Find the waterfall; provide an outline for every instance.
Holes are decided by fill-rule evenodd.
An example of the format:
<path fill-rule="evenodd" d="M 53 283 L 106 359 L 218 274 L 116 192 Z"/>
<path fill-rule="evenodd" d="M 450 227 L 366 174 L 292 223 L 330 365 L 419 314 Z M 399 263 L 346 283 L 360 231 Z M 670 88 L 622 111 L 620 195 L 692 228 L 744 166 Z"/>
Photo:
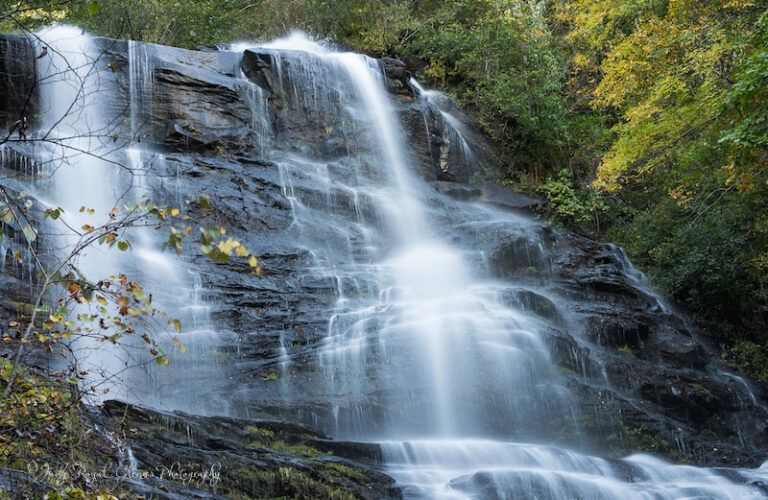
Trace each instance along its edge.
<path fill-rule="evenodd" d="M 646 455 L 634 455 L 613 463 L 600 458 L 582 455 L 563 449 L 531 444 L 473 440 L 453 441 L 422 441 L 382 443 L 385 456 L 390 466 L 390 473 L 411 487 L 406 493 L 433 498 L 470 499 L 476 498 L 597 499 L 673 499 L 686 498 L 731 499 L 762 498 L 762 494 L 748 487 L 735 485 L 724 476 L 729 472 L 685 466 L 675 466 Z M 749 474 L 743 473 L 746 480 Z"/>
<path fill-rule="evenodd" d="M 335 418 L 330 430 L 339 437 L 359 439 L 413 435 L 453 436 L 484 435 L 489 432 L 512 434 L 552 411 L 568 420 L 570 397 L 554 376 L 547 348 L 535 332 L 544 325 L 498 302 L 494 283 L 475 280 L 466 265 L 467 254 L 444 243 L 427 224 L 428 208 L 421 201 L 427 189 L 406 162 L 408 149 L 384 89 L 384 76 L 376 61 L 362 55 L 332 52 L 297 35 L 255 49 L 271 53 L 290 95 L 304 99 L 312 95 L 311 109 L 328 121 L 352 123 L 350 152 L 337 161 L 362 162 L 353 179 L 336 179 L 326 161 L 272 152 L 281 167 L 282 178 L 293 207 L 297 239 L 314 251 L 320 276 L 332 276 L 340 283 L 338 300 L 330 317 L 327 336 L 314 363 L 321 377 L 316 385 L 288 375 L 287 385 L 296 385 L 287 398 L 332 402 Z M 355 220 L 345 224 L 327 217 L 338 207 L 295 196 L 295 184 L 309 175 L 329 192 L 353 193 Z M 329 234 L 341 240 L 329 249 Z M 323 93 L 337 93 L 341 98 L 323 97 Z M 489 379 L 498 381 L 492 388 L 483 382 Z"/>
<path fill-rule="evenodd" d="M 90 37 L 73 27 L 49 27 L 35 35 L 37 53 L 48 46 L 48 56 L 41 58 L 37 65 L 42 120 L 35 136 L 41 140 L 40 160 L 50 174 L 38 189 L 42 192 L 37 196 L 50 208 L 61 207 L 63 212 L 59 220 L 49 224 L 55 256 L 62 261 L 77 245 L 86 226 L 97 227 L 107 222 L 110 211 L 122 202 L 128 201 L 125 181 L 112 163 L 113 148 L 110 137 L 118 128 L 107 116 L 108 103 L 103 99 L 114 85 L 99 69 L 107 63 L 99 60 L 100 52 Z M 84 336 L 71 342 L 72 352 L 79 369 L 91 372 L 82 384 L 87 387 L 123 370 L 126 364 L 131 363 L 131 355 L 117 348 L 111 348 L 93 336 Z M 120 274 L 120 256 L 103 246 L 93 244 L 76 257 L 76 268 L 85 277 L 93 282 Z M 113 397 L 127 397 L 131 389 L 123 385 L 110 384 L 109 389 Z M 74 313 L 87 313 L 87 306 L 78 306 Z"/>
<path fill-rule="evenodd" d="M 41 31 L 33 37 L 38 50 L 48 46 L 48 56 L 40 59 L 37 67 L 40 90 L 41 123 L 34 135 L 40 142 L 37 155 L 49 174 L 35 184 L 35 196 L 50 208 L 61 207 L 64 213 L 59 220 L 49 223 L 53 254 L 60 260 L 78 243 L 84 224 L 96 227 L 107 222 L 110 211 L 145 200 L 179 207 L 181 196 L 165 200 L 155 198 L 155 184 L 167 176 L 165 156 L 142 143 L 144 110 L 149 104 L 152 85 L 147 48 L 130 43 L 128 62 L 130 78 L 127 104 L 120 101 L 117 76 L 104 46 L 78 28 L 54 25 Z M 163 238 L 161 232 L 145 225 L 127 230 L 125 236 L 133 247 L 127 253 L 93 243 L 77 257 L 76 267 L 85 278 L 93 282 L 124 274 L 136 281 L 152 296 L 152 306 L 181 321 L 184 329 L 181 339 L 187 353 L 179 353 L 172 338 L 177 334 L 164 320 L 154 320 L 155 326 L 143 326 L 134 338 L 125 338 L 116 346 L 93 335 L 77 338 L 70 345 L 79 369 L 91 372 L 82 385 L 97 384 L 100 389 L 95 399 L 120 398 L 160 408 L 205 412 L 221 411 L 227 403 L 212 398 L 204 402 L 198 400 L 199 383 L 208 379 L 213 371 L 220 376 L 227 370 L 218 366 L 216 354 L 218 339 L 210 321 L 199 276 L 183 262 L 161 249 Z M 140 336 L 145 333 L 157 338 L 160 347 L 169 356 L 170 367 L 155 366 Z M 74 313 L 91 312 L 88 306 L 79 306 Z M 129 109 L 129 124 L 122 116 Z"/>
<path fill-rule="evenodd" d="M 217 278 L 187 258 L 160 252 L 162 233 L 148 226 L 127 233 L 133 248 L 125 253 L 101 247 L 89 248 L 79 259 L 79 270 L 92 281 L 125 272 L 154 294 L 156 306 L 182 321 L 187 354 L 173 353 L 169 367 L 144 366 L 147 356 L 92 340 L 73 346 L 81 367 L 120 375 L 120 384 L 111 382 L 109 395 L 163 409 L 244 417 L 278 417 L 309 425 L 338 439 L 380 443 L 386 472 L 396 479 L 408 498 L 660 498 L 761 498 L 754 484 L 766 480 L 766 468 L 751 470 L 675 466 L 644 454 L 608 460 L 564 448 L 583 444 L 578 399 L 559 370 L 550 341 L 556 330 L 567 330 L 574 343 L 568 345 L 585 383 L 609 384 L 600 361 L 579 352 L 585 327 L 572 305 L 576 299 L 529 275 L 551 276 L 553 254 L 544 241 L 543 224 L 529 217 L 480 203 L 459 202 L 436 191 L 417 170 L 412 144 L 401 123 L 380 62 L 363 55 L 335 51 L 298 34 L 264 44 L 239 43 L 211 56 L 186 51 L 183 59 L 156 45 L 128 42 L 125 60 L 106 60 L 108 40 L 94 39 L 71 27 L 52 27 L 36 34 L 35 47 L 49 46 L 49 57 L 38 61 L 42 121 L 35 132 L 35 166 L 51 174 L 35 182 L 35 197 L 46 206 L 64 208 L 63 221 L 73 228 L 101 223 L 112 208 L 146 199 L 183 208 L 185 197 L 196 197 L 203 166 L 187 178 L 178 171 L 179 142 L 163 144 L 164 134 L 196 140 L 195 120 L 210 120 L 217 133 L 248 131 L 219 164 L 211 157 L 223 151 L 205 142 L 188 163 L 224 170 L 239 186 L 224 209 L 248 215 L 249 175 L 226 162 L 246 157 L 250 167 L 264 169 L 262 184 L 275 186 L 273 205 L 291 213 L 274 224 L 280 248 L 299 262 L 301 276 L 274 276 L 259 282 L 244 273 L 230 290 L 216 291 Z M 264 299 L 230 306 L 256 309 L 283 324 L 240 325 L 257 347 L 234 342 L 216 308 L 249 286 L 248 293 L 289 289 L 312 299 L 304 309 Z M 456 155 L 469 163 L 476 159 L 459 120 L 441 105 L 437 95 L 412 82 L 440 124 L 444 149 L 440 162 Z M 514 259 L 520 274 L 502 281 L 489 270 L 489 259 L 478 243 L 488 235 L 514 235 Z M 202 88 L 224 94 L 233 111 L 224 119 L 204 103 L 192 106 Z M 59 257 L 79 239 L 75 232 L 50 223 L 49 245 Z M 608 258 L 621 260 L 627 280 L 642 291 L 652 292 L 618 248 Z M 195 59 L 215 84 L 184 74 Z M 241 345 L 255 352 L 255 361 L 238 352 Z M 162 93 L 169 80 L 184 90 Z M 603 374 L 598 383 L 587 377 L 588 370 Z M 243 106 L 245 118 L 239 124 L 236 107 Z M 284 289 L 274 285 L 279 280 L 291 281 Z M 660 300 L 659 313 L 671 314 Z M 423 116 L 427 137 L 431 123 Z M 170 337 L 163 346 L 173 352 Z"/>
<path fill-rule="evenodd" d="M 437 212 L 451 209 L 448 200 L 435 200 L 432 190 L 409 165 L 409 150 L 385 88 L 383 71 L 375 61 L 359 54 L 336 53 L 297 34 L 263 45 L 239 44 L 229 47 L 233 52 L 268 55 L 280 82 L 270 95 L 285 102 L 288 112 L 308 114 L 306 126 L 332 136 L 338 126 L 343 147 L 327 153 L 325 143 L 282 146 L 291 128 L 271 128 L 271 148 L 260 153 L 278 164 L 284 194 L 292 207 L 291 238 L 311 252 L 316 279 L 329 278 L 336 284 L 337 300 L 331 309 L 324 343 L 312 352 L 291 352 L 280 337 L 281 396 L 286 404 L 330 405 L 328 419 L 317 413 L 296 417 L 339 438 L 380 442 L 389 473 L 404 486 L 407 498 L 678 498 L 682 497 L 759 498 L 759 492 L 726 479 L 728 472 L 671 465 L 641 454 L 616 462 L 525 441 L 530 438 L 545 441 L 552 424 L 578 435 L 572 396 L 557 374 L 544 340 L 549 321 L 526 310 L 506 285 L 471 269 L 481 258 L 470 246 L 447 243 L 439 222 L 479 231 L 501 225 L 519 234 L 531 234 L 535 224 L 524 217 L 500 213 L 478 206 L 462 206 L 463 215 L 441 220 Z M 440 109 L 447 140 L 470 161 L 474 158 L 454 116 Z M 260 102 L 252 110 L 255 124 L 271 123 Z M 563 300 L 538 287 L 534 293 L 555 305 Z"/>

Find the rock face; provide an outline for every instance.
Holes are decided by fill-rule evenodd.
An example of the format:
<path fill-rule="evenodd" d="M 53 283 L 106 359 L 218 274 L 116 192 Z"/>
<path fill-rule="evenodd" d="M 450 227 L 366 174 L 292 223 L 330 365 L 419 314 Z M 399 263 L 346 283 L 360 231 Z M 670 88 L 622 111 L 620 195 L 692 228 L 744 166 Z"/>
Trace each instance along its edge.
<path fill-rule="evenodd" d="M 74 457 L 56 457 L 50 462 L 30 462 L 25 470 L 0 469 L 0 491 L 13 493 L 15 498 L 40 498 L 61 488 L 61 477 L 69 477 L 72 486 L 88 491 L 105 490 L 119 498 L 146 498 L 172 500 L 195 498 L 327 498 L 350 499 L 397 499 L 403 497 L 391 478 L 377 471 L 381 463 L 381 451 L 377 445 L 334 441 L 300 425 L 281 422 L 202 417 L 176 413 L 159 412 L 109 399 L 100 409 L 92 409 L 93 428 L 85 432 Z"/>
<path fill-rule="evenodd" d="M 5 35 L 0 46 L 0 74 L 2 78 L 0 85 L 0 121 L 5 127 L 9 127 L 24 116 L 28 116 L 31 122 L 34 115 L 36 102 L 35 75 L 35 63 L 36 55 L 32 46 L 24 36 Z"/>
<path fill-rule="evenodd" d="M 198 417 L 177 413 L 161 413 L 115 401 L 107 401 L 99 420 L 105 430 L 123 439 L 119 445 L 130 451 L 132 463 L 122 475 L 130 479 L 130 488 L 148 497 L 173 499 L 192 498 L 352 498 L 369 499 L 400 498 L 400 492 L 393 487 L 393 480 L 371 468 L 380 464 L 380 452 L 377 446 L 333 441 L 307 428 L 293 424 L 277 422 Z"/>
<path fill-rule="evenodd" d="M 9 137 L 14 141 L 18 136 L 18 130 L 15 126 L 16 122 L 24 117 L 28 117 L 30 127 L 34 127 L 34 117 L 37 110 L 37 91 L 35 85 L 35 61 L 36 55 L 33 47 L 25 37 L 14 35 L 4 35 L 0 44 L 0 126 L 15 133 Z M 13 223 L 6 223 L 0 220 L 0 226 L 6 236 L 0 238 L 0 317 L 10 317 L 20 314 L 28 314 L 32 306 L 28 303 L 32 292 L 32 278 L 29 268 L 28 253 L 22 248 L 17 256 L 8 241 L 23 241 L 20 225 Z M 10 197 L 18 197 L 23 190 L 23 182 L 28 180 L 34 174 L 36 166 L 29 147 L 21 147 L 3 151 L 1 169 L 4 174 L 3 186 Z M 1 213 L 7 206 L 2 203 L 0 209 Z"/>
<path fill-rule="evenodd" d="M 603 453 L 643 449 L 678 459 L 713 465 L 724 463 L 746 465 L 761 462 L 767 442 L 764 422 L 765 408 L 752 393 L 744 391 L 744 381 L 712 362 L 715 356 L 697 338 L 692 327 L 678 314 L 650 291 L 639 273 L 633 269 L 621 249 L 609 244 L 600 244 L 572 235 L 542 228 L 544 246 L 534 246 L 527 240 L 503 238 L 491 254 L 491 263 L 498 275 L 520 277 L 534 283 L 546 283 L 561 295 L 576 299 L 560 312 L 567 319 L 559 325 L 553 325 L 550 340 L 556 361 L 570 379 L 569 385 L 587 410 L 581 414 L 581 425 L 587 436 L 603 436 L 602 440 L 590 440 Z M 575 331 L 571 328 L 577 321 L 585 327 Z M 548 311 L 547 304 L 536 306 Z"/>
<path fill-rule="evenodd" d="M 200 52 L 98 39 L 116 86 L 107 107 L 117 114 L 137 108 L 123 132 L 162 156 L 152 172 L 163 180 L 152 187 L 156 200 L 176 200 L 205 195 L 215 202 L 215 211 L 204 212 L 190 204 L 189 214 L 204 224 L 224 225 L 259 256 L 263 273 L 256 279 L 239 263 L 215 265 L 197 255 L 186 258 L 206 286 L 212 316 L 225 341 L 217 352 L 238 374 L 215 390 L 231 395 L 230 415 L 268 420 L 273 423 L 154 412 L 113 402 L 105 406 L 105 425 L 129 430 L 127 439 L 140 466 L 154 468 L 172 459 L 210 465 L 219 460 L 230 490 L 184 489 L 159 480 L 134 485 L 150 494 L 175 498 L 191 495 L 328 496 L 341 489 L 359 498 L 398 497 L 389 480 L 376 472 L 377 452 L 373 447 L 334 442 L 324 438 L 345 415 L 312 392 L 319 379 L 312 367 L 326 341 L 330 319 L 340 293 L 338 275 L 312 271 L 323 266 L 345 276 L 349 262 L 332 261 L 338 247 L 357 260 L 371 256 L 366 236 L 350 230 L 337 240 L 314 229 L 323 223 L 349 229 L 352 221 L 366 221 L 385 234 L 389 230 L 364 189 L 348 189 L 362 172 L 368 174 L 371 131 L 356 114 L 339 105 L 352 90 L 340 84 L 321 93 L 309 82 L 333 80 L 308 57 L 265 49 Z M 485 278 L 499 282 L 501 302 L 526 312 L 547 325 L 546 343 L 574 398 L 572 421 L 542 421 L 539 434 L 569 445 L 614 454 L 643 450 L 698 464 L 756 465 L 768 450 L 767 409 L 744 380 L 723 370 L 683 317 L 656 296 L 618 248 L 555 230 L 518 213 L 538 208 L 543 202 L 486 182 L 494 173 L 492 148 L 457 110 L 412 88 L 409 74 L 399 61 L 382 60 L 398 118 L 413 147 L 408 160 L 431 185 L 426 194 L 435 234 L 468 250 L 473 265 Z M 0 107 L 10 117 L 34 80 L 34 50 L 22 38 L 0 37 L 0 50 L 5 56 L 0 77 Z M 0 273 L 0 304 L 5 318 L 29 301 L 19 282 L 30 277 L 13 267 L 11 256 L 3 252 L 6 272 Z M 19 159 L 30 153 L 29 144 L 8 143 L 0 167 L 5 172 L 19 169 Z M 199 394 L 202 413 L 214 413 L 221 408 L 206 407 L 207 394 Z M 369 289 L 364 277 L 354 276 L 358 295 Z M 296 242 L 297 225 L 305 233 L 302 245 Z M 325 220 L 299 217 L 322 213 Z M 312 161 L 300 162 L 295 157 L 312 155 Z M 283 370 L 292 371 L 289 383 Z"/>

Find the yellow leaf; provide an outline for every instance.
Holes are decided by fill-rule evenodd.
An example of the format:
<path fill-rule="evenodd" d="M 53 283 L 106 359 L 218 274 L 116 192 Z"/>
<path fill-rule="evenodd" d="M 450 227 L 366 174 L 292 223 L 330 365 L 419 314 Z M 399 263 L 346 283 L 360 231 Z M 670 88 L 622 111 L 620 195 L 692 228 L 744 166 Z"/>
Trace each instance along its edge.
<path fill-rule="evenodd" d="M 235 250 L 236 255 L 239 257 L 247 257 L 250 253 L 247 248 L 242 245 L 238 245 Z"/>

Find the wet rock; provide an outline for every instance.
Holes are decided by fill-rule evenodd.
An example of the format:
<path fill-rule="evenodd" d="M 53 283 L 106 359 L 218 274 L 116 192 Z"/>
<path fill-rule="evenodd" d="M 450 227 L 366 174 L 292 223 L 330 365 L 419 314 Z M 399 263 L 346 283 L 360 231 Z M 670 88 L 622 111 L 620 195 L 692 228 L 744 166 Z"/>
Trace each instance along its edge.
<path fill-rule="evenodd" d="M 462 492 L 468 495 L 476 495 L 482 498 L 490 500 L 502 500 L 505 494 L 500 490 L 497 475 L 489 472 L 477 472 L 477 473 L 455 479 L 450 482 L 450 487 L 455 490 Z M 526 491 L 526 494 L 530 494 L 531 498 L 551 498 L 550 496 L 540 497 L 543 492 L 541 488 L 532 487 L 531 481 L 527 474 L 515 473 L 498 473 L 506 477 L 509 484 L 504 485 L 512 487 L 508 490 L 504 487 L 504 491 Z"/>
<path fill-rule="evenodd" d="M 743 446 L 734 432 L 743 432 L 750 425 L 735 418 L 738 413 L 726 404 L 725 408 L 715 410 L 707 401 L 706 389 L 696 396 L 697 378 L 676 377 L 675 373 L 664 370 L 648 371 L 633 371 L 632 376 L 636 382 L 647 377 L 670 377 L 669 386 L 652 384 L 645 387 L 645 396 L 630 397 L 620 391 L 606 387 L 597 388 L 574 378 L 569 386 L 585 409 L 577 415 L 580 433 L 590 438 L 587 450 L 592 453 L 618 458 L 641 451 L 663 456 L 675 461 L 706 466 L 715 466 L 727 463 L 734 466 L 747 467 L 758 467 L 763 461 L 763 454 L 759 451 L 759 446 Z M 765 438 L 765 432 L 763 427 L 753 435 L 762 442 Z M 579 443 L 565 436 L 562 441 L 578 448 Z M 676 407 L 675 412 L 656 403 L 662 400 L 671 407 Z M 686 407 L 689 402 L 697 405 L 694 409 Z"/>
<path fill-rule="evenodd" d="M 496 276 L 506 278 L 525 277 L 534 278 L 549 274 L 551 266 L 549 253 L 540 240 L 529 236 L 510 236 L 501 238 L 498 245 L 491 251 L 489 258 L 491 269 Z"/>
<path fill-rule="evenodd" d="M 7 324 L 7 320 L 16 320 L 21 317 L 32 315 L 37 295 L 40 291 L 38 276 L 34 268 L 34 260 L 24 233 L 17 220 L 7 224 L 0 219 L 0 228 L 3 232 L 0 236 L 0 324 Z M 43 205 L 36 199 L 27 194 L 22 196 L 20 191 L 5 185 L 4 190 L 12 199 L 21 200 L 30 203 L 30 207 L 23 216 L 33 229 L 40 227 L 43 220 Z M 38 253 L 47 246 L 46 235 L 36 231 L 36 236 L 32 244 L 34 251 Z M 7 154 L 2 156 L 7 162 L 0 162 L 0 170 L 12 171 L 15 165 L 14 156 Z M 0 352 L 5 348 L 10 346 L 0 346 Z"/>
<path fill-rule="evenodd" d="M 457 200 L 466 201 L 479 199 L 481 195 L 481 190 L 475 187 L 466 184 L 446 181 L 436 181 L 432 183 L 439 192 Z"/>
<path fill-rule="evenodd" d="M 568 383 L 578 402 L 579 431 L 602 453 L 617 456 L 639 449 L 679 460 L 712 465 L 726 463 L 754 466 L 761 462 L 763 442 L 766 438 L 765 411 L 731 379 L 718 375 L 718 368 L 711 365 L 712 353 L 695 336 L 685 321 L 654 296 L 620 250 L 612 245 L 601 244 L 562 232 L 541 233 L 534 248 L 526 236 L 499 236 L 489 254 L 489 266 L 494 275 L 519 282 L 550 273 L 549 290 L 568 298 L 566 311 L 558 310 L 571 330 L 550 329 L 548 337 L 554 361 L 572 381 Z M 742 445 L 737 436 L 751 435 L 750 444 Z M 581 445 L 564 435 L 562 441 L 576 447 Z"/>
<path fill-rule="evenodd" d="M 405 63 L 401 60 L 385 57 L 379 60 L 384 72 L 387 77 L 387 81 L 389 88 L 392 93 L 399 94 L 412 95 L 409 83 L 411 77 L 411 73 L 406 67 Z"/>
<path fill-rule="evenodd" d="M 431 182 L 438 180 L 442 176 L 439 161 L 443 142 L 442 135 L 443 131 L 433 111 L 423 102 L 416 101 L 401 106 L 398 110 L 398 115 L 404 134 L 412 140 L 412 146 L 409 152 L 409 161 L 416 166 L 424 179 Z"/>
<path fill-rule="evenodd" d="M 37 108 L 37 95 L 35 85 L 35 66 L 37 54 L 30 40 L 26 36 L 5 34 L 0 36 L 0 126 L 9 127 L 25 115 L 32 122 Z"/>
<path fill-rule="evenodd" d="M 562 323 L 562 319 L 555 304 L 549 299 L 531 290 L 520 288 L 513 288 L 501 292 L 501 301 L 506 305 L 523 311 L 532 313 L 541 318 L 556 324 Z"/>
<path fill-rule="evenodd" d="M 243 54 L 241 65 L 243 72 L 247 78 L 266 91 L 272 93 L 279 89 L 279 84 L 276 80 L 276 75 L 273 69 L 274 61 L 270 54 L 249 50 L 245 50 Z"/>
<path fill-rule="evenodd" d="M 56 489 L 53 485 L 40 480 L 25 472 L 8 468 L 2 468 L 0 471 L 0 490 L 4 495 L 8 492 L 13 492 L 24 498 L 44 498 L 44 495 Z"/>
<path fill-rule="evenodd" d="M 655 323 L 645 318 L 638 318 L 627 315 L 623 311 L 612 308 L 602 314 L 588 317 L 586 330 L 590 339 L 599 345 L 605 345 L 617 348 L 641 349 L 645 344 Z"/>
<path fill-rule="evenodd" d="M 283 497 L 308 498 L 333 498 L 343 494 L 359 499 L 397 498 L 401 496 L 392 479 L 376 471 L 380 451 L 376 445 L 332 441 L 305 427 L 290 423 L 231 419 L 219 417 L 202 417 L 154 411 L 116 401 L 106 401 L 100 423 L 109 431 L 125 437 L 123 446 L 129 447 L 138 467 L 134 473 L 141 480 L 128 482 L 128 486 L 136 491 L 157 498 L 270 498 Z"/>
<path fill-rule="evenodd" d="M 677 377 L 664 381 L 651 381 L 644 384 L 640 387 L 640 394 L 646 399 L 672 411 L 695 425 L 700 426 L 714 416 L 722 412 L 738 411 L 738 401 L 734 392 L 722 386 L 710 383 L 702 378 L 692 381 Z"/>
<path fill-rule="evenodd" d="M 580 344 L 571 336 L 559 329 L 551 329 L 548 333 L 548 341 L 552 354 L 553 359 L 557 366 L 566 371 L 584 377 L 599 377 L 602 368 L 597 360 L 593 359 L 593 353 L 585 346 Z"/>
<path fill-rule="evenodd" d="M 161 141 L 185 150 L 210 149 L 220 152 L 229 151 L 238 151 L 248 147 L 250 143 L 251 131 L 247 118 L 249 111 L 237 92 L 233 89 L 202 80 L 172 70 L 158 69 L 154 73 L 156 85 L 154 90 L 151 123 L 158 125 L 165 124 L 165 130 L 155 127 L 155 132 L 161 134 Z"/>
<path fill-rule="evenodd" d="M 648 348 L 657 352 L 660 358 L 666 361 L 672 366 L 680 368 L 703 368 L 707 365 L 709 356 L 707 352 L 704 348 L 695 338 L 686 337 L 676 333 L 672 335 L 663 337 L 659 336 L 653 338 Z"/>
<path fill-rule="evenodd" d="M 480 200 L 493 205 L 508 209 L 532 211 L 537 211 L 543 208 L 547 203 L 545 199 L 531 197 L 497 184 L 485 182 L 482 186 Z"/>

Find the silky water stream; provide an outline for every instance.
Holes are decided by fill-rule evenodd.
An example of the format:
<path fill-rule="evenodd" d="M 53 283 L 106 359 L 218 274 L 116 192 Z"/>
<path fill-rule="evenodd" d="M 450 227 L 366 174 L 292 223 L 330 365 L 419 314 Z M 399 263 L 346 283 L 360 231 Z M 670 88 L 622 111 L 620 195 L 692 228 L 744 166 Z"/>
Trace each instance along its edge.
<path fill-rule="evenodd" d="M 41 120 L 33 134 L 38 141 L 34 155 L 46 173 L 34 186 L 32 192 L 46 207 L 63 209 L 60 219 L 47 224 L 52 253 L 62 260 L 81 239 L 86 225 L 97 227 L 109 221 L 112 210 L 136 205 L 145 199 L 161 205 L 180 206 L 182 195 L 173 191 L 173 175 L 160 153 L 141 143 L 143 125 L 142 98 L 151 88 L 151 68 L 146 67 L 151 46 L 130 43 L 128 49 L 129 80 L 127 104 L 119 100 L 117 75 L 110 64 L 109 48 L 75 27 L 55 26 L 34 34 L 33 42 L 39 53 L 47 46 L 48 54 L 37 61 Z M 72 353 L 81 369 L 93 374 L 83 382 L 84 386 L 98 385 L 94 399 L 119 398 L 166 409 L 193 408 L 202 413 L 223 411 L 226 402 L 213 399 L 199 402 L 195 384 L 212 376 L 226 376 L 224 367 L 219 365 L 217 355 L 218 336 L 209 318 L 204 289 L 198 275 L 188 264 L 162 248 L 165 237 L 150 221 L 125 232 L 132 250 L 124 252 L 107 245 L 90 245 L 76 259 L 76 269 L 92 283 L 124 274 L 152 293 L 152 306 L 184 324 L 183 342 L 186 352 L 184 356 L 173 356 L 178 349 L 174 339 L 177 335 L 167 318 L 150 318 L 160 348 L 174 359 L 169 367 L 157 366 L 141 339 L 125 339 L 116 345 L 95 335 L 87 335 L 70 343 Z M 79 307 L 76 313 L 93 313 L 91 305 Z M 161 184 L 164 188 L 164 199 L 153 192 Z"/>

